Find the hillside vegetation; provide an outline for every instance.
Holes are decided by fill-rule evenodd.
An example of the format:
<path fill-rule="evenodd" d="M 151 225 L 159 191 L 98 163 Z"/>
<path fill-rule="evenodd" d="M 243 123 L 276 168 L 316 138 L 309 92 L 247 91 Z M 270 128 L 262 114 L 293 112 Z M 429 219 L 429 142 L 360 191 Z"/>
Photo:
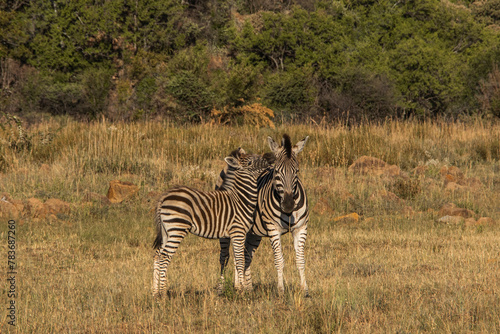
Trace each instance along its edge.
<path fill-rule="evenodd" d="M 281 120 L 335 120 L 342 118 L 351 121 L 384 119 L 388 117 L 415 117 L 438 116 L 456 118 L 464 114 L 500 115 L 500 77 L 499 0 L 481 1 L 457 0 L 369 0 L 333 1 L 311 0 L 280 1 L 260 0 L 233 1 L 167 0 L 138 1 L 126 0 L 104 1 L 35 1 L 7 1 L 0 3 L 0 107 L 4 112 L 27 115 L 35 113 L 68 114 L 82 118 L 97 118 L 103 115 L 113 120 L 145 119 L 158 116 L 184 122 L 195 122 L 212 118 L 216 122 L 242 124 L 255 117 L 244 117 L 245 113 L 260 114 L 265 107 L 263 125 L 274 115 Z"/>
<path fill-rule="evenodd" d="M 491 333 L 500 332 L 500 165 L 500 127 L 489 122 L 459 123 L 388 121 L 378 125 L 337 126 L 287 125 L 275 129 L 204 124 L 180 126 L 168 121 L 114 123 L 107 121 L 83 123 L 64 117 L 26 127 L 12 119 L 0 134 L 0 252 L 7 256 L 7 219 L 15 219 L 17 227 L 17 333 L 83 332 L 88 333 L 240 332 L 251 333 L 365 333 L 466 332 Z M 300 157 L 300 175 L 309 196 L 311 216 L 306 247 L 306 268 L 311 298 L 303 298 L 295 265 L 292 240 L 288 234 L 283 237 L 285 261 L 285 295 L 279 296 L 271 246 L 265 239 L 256 254 L 252 269 L 255 291 L 240 295 L 232 287 L 232 267 L 226 274 L 227 282 L 223 296 L 216 295 L 219 271 L 219 242 L 189 235 L 180 246 L 167 273 L 169 295 L 158 304 L 151 296 L 154 230 L 153 211 L 158 194 L 179 183 L 206 190 L 213 189 L 225 155 L 240 145 L 249 152 L 267 152 L 267 135 L 277 139 L 287 131 L 294 142 L 309 134 L 310 138 Z M 105 195 L 113 179 L 136 184 L 135 196 L 111 204 Z M 0 313 L 2 333 L 11 330 L 4 307 Z M 368 157 L 384 160 L 371 172 Z"/>

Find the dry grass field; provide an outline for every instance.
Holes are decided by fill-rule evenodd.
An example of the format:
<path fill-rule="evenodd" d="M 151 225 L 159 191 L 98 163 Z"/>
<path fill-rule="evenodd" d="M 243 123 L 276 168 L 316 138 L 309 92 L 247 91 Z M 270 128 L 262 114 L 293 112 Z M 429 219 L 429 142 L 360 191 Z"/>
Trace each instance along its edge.
<path fill-rule="evenodd" d="M 275 129 L 235 128 L 209 125 L 179 126 L 164 122 L 113 124 L 105 122 L 79 123 L 66 119 L 54 119 L 27 127 L 5 122 L 5 129 L 0 129 L 0 208 L 0 256 L 6 269 L 8 246 L 8 219 L 16 218 L 16 328 L 8 325 L 8 284 L 2 284 L 1 332 L 36 333 L 419 333 L 500 333 L 500 125 L 481 121 L 451 124 L 436 122 L 418 123 L 388 122 L 384 124 L 349 128 L 345 126 L 285 125 Z M 239 294 L 232 287 L 232 267 L 228 270 L 224 296 L 215 293 L 219 275 L 218 242 L 189 235 L 182 243 L 169 268 L 168 276 L 169 296 L 158 303 L 151 296 L 154 228 L 152 211 L 157 195 L 177 183 L 209 190 L 213 188 L 225 155 L 239 146 L 250 152 L 268 152 L 266 137 L 271 134 L 277 141 L 284 132 L 289 133 L 294 143 L 309 134 L 310 138 L 300 156 L 301 176 L 309 195 L 311 214 L 306 251 L 306 269 L 311 298 L 304 298 L 300 291 L 291 235 L 283 236 L 285 260 L 285 296 L 278 295 L 271 247 L 265 239 L 257 252 L 252 269 L 255 286 L 254 292 Z M 120 203 L 110 204 L 95 194 L 106 195 L 110 180 L 129 181 L 140 188 L 135 196 Z M 393 166 L 390 173 L 359 173 L 348 167 L 361 156 L 377 157 Z M 442 206 L 452 203 L 470 213 L 473 219 L 440 222 Z M 34 198 L 40 203 L 56 198 L 70 204 L 64 211 L 45 215 L 36 210 Z M 475 222 L 481 217 L 493 218 L 491 223 Z M 17 203 L 17 210 L 8 210 L 11 201 Z M 352 212 L 354 218 L 337 219 Z"/>

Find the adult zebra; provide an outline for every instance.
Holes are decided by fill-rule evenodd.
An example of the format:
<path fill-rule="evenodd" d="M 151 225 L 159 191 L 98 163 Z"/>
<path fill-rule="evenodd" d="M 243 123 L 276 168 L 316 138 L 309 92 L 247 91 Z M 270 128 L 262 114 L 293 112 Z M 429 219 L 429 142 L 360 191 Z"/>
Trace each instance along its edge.
<path fill-rule="evenodd" d="M 157 206 L 155 218 L 157 230 L 157 235 L 154 244 L 155 251 L 153 281 L 153 295 L 158 298 L 166 291 L 166 272 L 173 256 L 177 250 L 181 241 L 189 232 L 207 238 L 230 238 L 234 245 L 234 254 L 238 279 L 242 282 L 244 278 L 244 248 L 245 236 L 252 224 L 257 200 L 257 178 L 269 164 L 266 159 L 267 155 L 262 156 L 246 154 L 243 150 L 239 149 L 232 152 L 225 160 L 229 167 L 223 185 L 223 189 L 210 192 L 205 192 L 182 186 L 176 187 L 171 189 L 161 196 Z"/>
<path fill-rule="evenodd" d="M 245 244 L 245 281 L 237 280 L 235 271 L 235 286 L 240 289 L 239 285 L 242 281 L 246 288 L 251 289 L 252 285 L 250 267 L 253 256 L 261 241 L 262 237 L 269 237 L 274 253 L 274 261 L 278 276 L 278 288 L 280 293 L 284 293 L 283 272 L 284 262 L 281 243 L 281 235 L 291 232 L 293 237 L 296 256 L 296 264 L 299 272 L 302 288 L 306 296 L 308 296 L 308 288 L 306 283 L 304 250 L 307 233 L 307 225 L 309 216 L 307 196 L 302 183 L 298 176 L 299 168 L 297 156 L 303 149 L 309 137 L 308 136 L 293 146 L 288 135 L 284 133 L 281 147 L 270 137 L 268 137 L 269 146 L 274 154 L 275 162 L 268 158 L 268 162 L 274 162 L 274 167 L 268 168 L 258 180 L 258 197 L 257 208 L 254 219 L 254 224 L 246 237 Z M 219 284 L 219 292 L 223 290 L 224 271 L 228 262 L 229 254 L 230 239 L 224 237 L 220 242 L 220 248 L 221 280 Z M 219 183 L 224 183 L 225 173 L 221 171 Z"/>

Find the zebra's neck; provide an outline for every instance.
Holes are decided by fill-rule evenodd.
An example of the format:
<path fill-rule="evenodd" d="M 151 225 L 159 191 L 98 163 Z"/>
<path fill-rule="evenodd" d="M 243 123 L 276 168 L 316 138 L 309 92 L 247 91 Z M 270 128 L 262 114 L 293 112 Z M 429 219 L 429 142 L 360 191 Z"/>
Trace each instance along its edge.
<path fill-rule="evenodd" d="M 220 178 L 220 185 L 218 184 L 216 185 L 216 189 L 219 190 L 225 190 L 234 188 L 236 176 L 237 171 L 233 168 L 229 166 L 226 165 L 226 166 L 221 173 Z"/>
<path fill-rule="evenodd" d="M 250 173 L 244 173 L 242 174 L 236 173 L 232 181 L 231 186 L 223 189 L 226 193 L 234 199 L 246 206 L 251 208 L 255 208 L 257 201 L 257 196 L 258 192 L 257 185 L 257 176 Z"/>

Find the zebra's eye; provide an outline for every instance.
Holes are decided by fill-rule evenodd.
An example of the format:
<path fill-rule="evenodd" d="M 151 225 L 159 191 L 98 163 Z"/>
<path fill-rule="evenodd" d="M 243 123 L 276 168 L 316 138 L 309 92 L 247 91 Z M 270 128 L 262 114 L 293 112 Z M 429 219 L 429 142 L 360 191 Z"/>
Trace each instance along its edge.
<path fill-rule="evenodd" d="M 247 164 L 249 166 L 251 166 L 253 162 L 252 160 L 249 160 Z"/>

